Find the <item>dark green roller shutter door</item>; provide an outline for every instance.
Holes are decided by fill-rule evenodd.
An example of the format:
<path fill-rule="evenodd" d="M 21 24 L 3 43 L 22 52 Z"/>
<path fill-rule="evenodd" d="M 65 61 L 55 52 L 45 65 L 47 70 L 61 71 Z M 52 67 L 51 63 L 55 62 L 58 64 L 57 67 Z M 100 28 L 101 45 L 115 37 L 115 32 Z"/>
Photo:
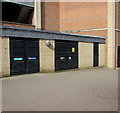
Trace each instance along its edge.
<path fill-rule="evenodd" d="M 78 68 L 78 42 L 70 41 L 62 41 L 56 40 L 55 45 L 55 70 L 58 71 L 63 70 L 74 69 Z"/>
<path fill-rule="evenodd" d="M 39 41 L 36 39 L 21 39 L 13 38 L 11 39 L 10 40 L 10 62 L 11 66 L 10 64 L 11 75 L 17 75 L 21 74 L 32 73 L 39 72 Z"/>
<path fill-rule="evenodd" d="M 118 67 L 120 67 L 120 46 L 118 46 Z"/>
<path fill-rule="evenodd" d="M 93 67 L 99 66 L 99 43 L 94 43 L 93 50 Z"/>

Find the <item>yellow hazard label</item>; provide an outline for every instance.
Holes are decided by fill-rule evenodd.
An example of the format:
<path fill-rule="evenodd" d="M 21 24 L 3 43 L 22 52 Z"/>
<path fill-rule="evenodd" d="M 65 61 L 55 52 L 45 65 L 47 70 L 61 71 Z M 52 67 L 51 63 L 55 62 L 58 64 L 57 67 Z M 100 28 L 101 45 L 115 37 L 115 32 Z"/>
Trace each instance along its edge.
<path fill-rule="evenodd" d="M 75 48 L 72 48 L 72 52 L 74 53 L 75 52 Z"/>

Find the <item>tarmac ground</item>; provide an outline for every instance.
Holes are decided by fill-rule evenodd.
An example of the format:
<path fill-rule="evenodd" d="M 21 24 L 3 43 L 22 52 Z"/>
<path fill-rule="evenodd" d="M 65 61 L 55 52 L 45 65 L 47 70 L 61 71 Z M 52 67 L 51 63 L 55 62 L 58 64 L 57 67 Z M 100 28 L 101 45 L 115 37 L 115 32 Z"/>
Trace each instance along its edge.
<path fill-rule="evenodd" d="M 118 70 L 109 69 L 103 68 L 100 68 L 96 69 L 88 69 L 73 71 L 69 71 L 53 73 L 39 73 L 27 75 L 17 76 L 5 78 L 2 79 L 2 110 L 5 111 L 118 111 Z"/>

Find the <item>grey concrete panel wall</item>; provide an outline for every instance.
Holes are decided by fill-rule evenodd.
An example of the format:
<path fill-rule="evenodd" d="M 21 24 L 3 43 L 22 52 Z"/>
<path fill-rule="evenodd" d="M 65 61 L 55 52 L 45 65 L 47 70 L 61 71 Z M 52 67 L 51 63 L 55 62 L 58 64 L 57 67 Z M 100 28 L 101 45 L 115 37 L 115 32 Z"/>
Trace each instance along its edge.
<path fill-rule="evenodd" d="M 107 58 L 106 57 L 107 53 L 106 55 L 106 44 L 99 44 L 99 66 L 106 66 L 107 65 L 106 62 Z"/>
<path fill-rule="evenodd" d="M 9 41 L 9 37 L 3 37 L 2 40 L 2 76 L 9 76 L 10 74 L 10 52 Z"/>
<path fill-rule="evenodd" d="M 48 40 L 39 40 L 39 47 L 40 53 L 39 51 L 40 55 L 40 72 L 51 72 L 55 71 L 55 51 L 54 53 L 55 49 L 54 51 L 55 46 L 54 48 L 55 44 L 55 40 L 50 40 L 51 44 L 49 48 L 46 44 L 46 41 Z"/>
<path fill-rule="evenodd" d="M 86 68 L 93 67 L 93 43 L 89 43 L 79 42 L 78 47 L 78 53 L 79 63 L 78 67 L 79 65 L 79 68 Z"/>

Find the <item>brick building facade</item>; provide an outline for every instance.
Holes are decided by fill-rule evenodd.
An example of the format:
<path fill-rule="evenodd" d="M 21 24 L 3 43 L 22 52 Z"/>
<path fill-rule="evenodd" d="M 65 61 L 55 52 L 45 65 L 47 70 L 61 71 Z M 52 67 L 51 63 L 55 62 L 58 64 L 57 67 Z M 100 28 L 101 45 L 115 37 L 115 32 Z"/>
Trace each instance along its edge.
<path fill-rule="evenodd" d="M 120 66 L 120 56 L 119 54 L 120 50 L 119 45 L 120 47 L 119 34 L 120 30 L 119 29 L 119 18 L 120 2 L 69 2 L 38 2 L 34 1 L 34 2 L 30 4 L 17 2 L 2 2 L 3 8 L 3 18 L 1 28 L 3 32 L 0 39 L 0 53 L 1 51 L 0 57 L 1 61 L 0 68 L 1 75 L 6 76 L 18 74 L 32 73 L 37 72 L 46 72 L 66 70 L 70 69 L 83 68 L 89 68 L 98 66 L 102 66 L 107 67 L 116 68 Z M 11 10 L 8 12 L 4 12 L 8 4 L 10 8 L 14 6 L 15 11 Z M 6 13 L 11 14 L 8 16 L 6 16 Z M 29 51 L 33 51 L 34 55 Z M 24 73 L 19 73 L 22 71 Z M 21 67 L 19 66 L 21 63 Z"/>

